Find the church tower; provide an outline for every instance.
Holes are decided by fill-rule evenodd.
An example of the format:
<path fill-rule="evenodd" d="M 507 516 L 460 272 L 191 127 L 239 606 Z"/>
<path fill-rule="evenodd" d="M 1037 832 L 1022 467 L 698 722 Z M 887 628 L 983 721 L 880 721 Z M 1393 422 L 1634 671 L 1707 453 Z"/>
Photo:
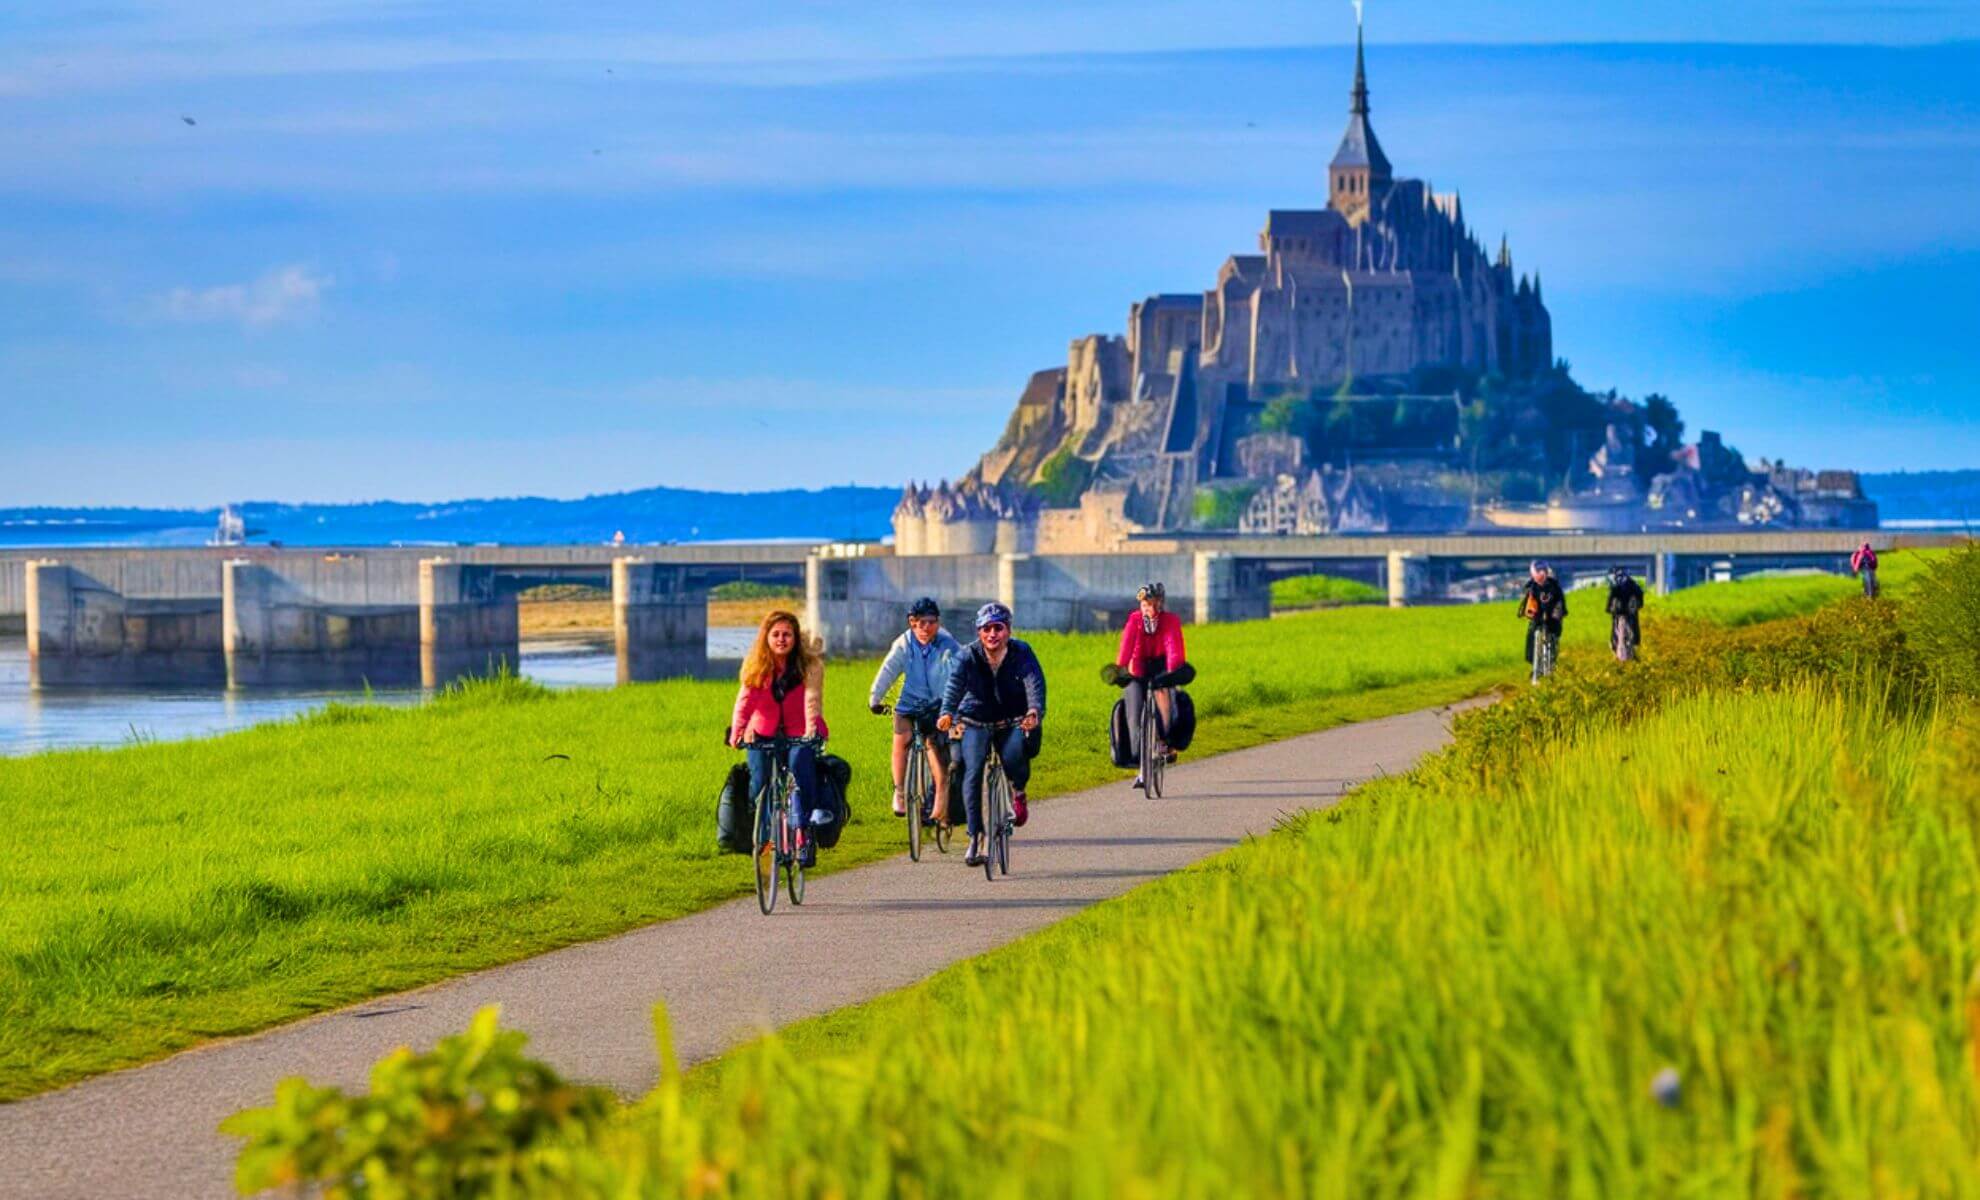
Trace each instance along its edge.
<path fill-rule="evenodd" d="M 1356 224 L 1367 217 L 1371 203 L 1386 191 L 1392 180 L 1391 166 L 1377 140 L 1369 120 L 1368 90 L 1366 85 L 1362 29 L 1357 4 L 1357 51 L 1350 119 L 1336 154 L 1330 165 L 1330 207 Z"/>

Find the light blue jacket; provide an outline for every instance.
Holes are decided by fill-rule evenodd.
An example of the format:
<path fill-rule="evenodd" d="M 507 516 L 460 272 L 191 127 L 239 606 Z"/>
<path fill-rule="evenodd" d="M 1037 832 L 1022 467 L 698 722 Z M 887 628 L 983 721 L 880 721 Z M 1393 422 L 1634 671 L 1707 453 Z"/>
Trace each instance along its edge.
<path fill-rule="evenodd" d="M 935 637 L 924 647 L 910 630 L 903 633 L 891 646 L 876 675 L 870 693 L 869 705 L 879 705 L 897 678 L 902 680 L 901 691 L 895 705 L 896 709 L 911 712 L 936 709 L 940 705 L 956 661 L 963 649 L 958 640 L 945 629 L 938 629 Z"/>

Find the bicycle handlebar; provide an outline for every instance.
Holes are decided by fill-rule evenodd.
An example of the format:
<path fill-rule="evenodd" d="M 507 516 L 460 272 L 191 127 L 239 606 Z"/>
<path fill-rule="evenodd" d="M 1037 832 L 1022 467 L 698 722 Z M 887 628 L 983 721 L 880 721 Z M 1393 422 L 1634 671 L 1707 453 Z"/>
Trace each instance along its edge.
<path fill-rule="evenodd" d="M 1110 676 L 1103 676 L 1106 682 L 1123 689 L 1136 682 L 1142 682 L 1154 689 L 1164 689 L 1185 686 L 1196 679 L 1196 671 L 1192 664 L 1186 662 L 1175 670 L 1162 673 L 1145 680 L 1138 680 L 1125 670 Z"/>
<path fill-rule="evenodd" d="M 767 735 L 759 735 L 752 741 L 747 739 L 740 741 L 731 741 L 732 730 L 725 730 L 724 739 L 726 745 L 735 750 L 746 750 L 752 747 L 763 747 L 774 748 L 802 744 L 821 747 L 825 744 L 825 737 L 818 735 L 791 735 L 787 734 Z"/>

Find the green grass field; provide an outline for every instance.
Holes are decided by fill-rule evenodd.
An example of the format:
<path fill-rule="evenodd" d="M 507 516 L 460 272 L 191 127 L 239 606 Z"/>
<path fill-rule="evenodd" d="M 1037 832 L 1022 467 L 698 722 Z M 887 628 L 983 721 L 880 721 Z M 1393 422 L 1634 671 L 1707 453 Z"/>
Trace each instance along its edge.
<path fill-rule="evenodd" d="M 1777 619 L 1807 612 L 1823 604 L 1861 594 L 1861 581 L 1849 576 L 1811 574 L 1752 578 L 1736 582 L 1706 584 L 1678 591 L 1667 597 L 1652 597 L 1650 606 L 1662 612 L 1695 617 L 1729 625 L 1742 625 Z M 1880 587 L 1888 594 L 1900 597 L 1918 582 L 1925 568 L 1942 554 L 1931 551 L 1892 550 L 1881 555 Z"/>
<path fill-rule="evenodd" d="M 1586 655 L 1553 687 L 1525 690 L 1461 720 L 1456 745 L 1421 768 L 897 993 L 785 1030 L 660 1087 L 635 1109 L 571 1120 L 572 1096 L 484 1109 L 455 1082 L 482 1059 L 497 1064 L 473 1086 L 493 1096 L 519 1076 L 513 1039 L 488 1056 L 492 1029 L 394 1067 L 399 1086 L 360 1122 L 334 1093 L 301 1089 L 235 1127 L 264 1136 L 243 1158 L 245 1184 L 355 1170 L 364 1160 L 342 1125 L 399 1162 L 446 1163 L 432 1179 L 532 1179 L 539 1194 L 598 1196 L 1373 1196 L 1377 1197 L 1954 1196 L 1980 1192 L 1980 709 L 1910 644 L 1918 620 L 1953 612 L 1923 593 L 1902 611 L 1852 600 L 1804 618 L 1731 630 L 1670 623 L 1658 657 L 1622 668 Z M 1933 652 L 1980 663 L 1980 633 L 1965 628 Z M 436 1112 L 477 1132 L 432 1135 Z M 501 1127 L 499 1163 L 476 1140 Z M 1980 553 L 1971 553 L 1961 583 L 1980 582 Z"/>
<path fill-rule="evenodd" d="M 699 909 L 750 890 L 746 860 L 714 853 L 713 798 L 732 755 L 719 743 L 734 685 L 683 681 L 602 691 L 550 693 L 526 684 L 484 687 L 415 710 L 337 705 L 310 717 L 208 740 L 0 760 L 0 981 L 0 1100 L 194 1044 Z M 1518 621 L 1498 607 L 1344 611 L 1190 630 L 1204 753 L 1457 699 L 1509 677 L 1520 655 Z M 1116 694 L 1097 675 L 1114 650 L 1112 635 L 1033 637 L 1048 671 L 1052 698 L 1035 791 L 1041 797 L 1118 777 L 1106 760 L 1104 722 Z M 902 834 L 885 811 L 887 727 L 862 706 L 873 662 L 833 664 L 826 705 L 835 750 L 853 762 L 855 823 L 826 863 L 833 870 L 896 853 Z"/>
<path fill-rule="evenodd" d="M 0 1099 L 14 1098 L 191 1045 L 696 910 L 749 891 L 747 862 L 713 850 L 714 795 L 732 755 L 719 744 L 734 685 L 683 681 L 594 692 L 549 693 L 524 683 L 484 686 L 415 710 L 348 706 L 211 740 L 0 760 L 0 989 Z M 1518 676 L 1521 635 L 1509 604 L 1484 607 L 1340 610 L 1189 630 L 1203 754 L 1457 699 Z M 1044 754 L 1033 782 L 1040 797 L 1119 777 L 1105 758 L 1105 719 L 1116 693 L 1098 680 L 1112 635 L 1035 635 L 1052 686 Z M 886 811 L 886 726 L 863 709 L 871 661 L 832 665 L 826 706 L 835 750 L 853 762 L 855 823 L 825 866 L 836 870 L 896 853 L 903 835 Z M 1591 657 L 1606 638 L 1598 620 L 1570 618 L 1568 645 Z"/>
<path fill-rule="evenodd" d="M 1290 611 L 1355 604 L 1385 604 L 1388 596 L 1384 590 L 1356 580 L 1321 574 L 1311 574 L 1276 580 L 1270 586 L 1271 606 L 1274 611 Z"/>

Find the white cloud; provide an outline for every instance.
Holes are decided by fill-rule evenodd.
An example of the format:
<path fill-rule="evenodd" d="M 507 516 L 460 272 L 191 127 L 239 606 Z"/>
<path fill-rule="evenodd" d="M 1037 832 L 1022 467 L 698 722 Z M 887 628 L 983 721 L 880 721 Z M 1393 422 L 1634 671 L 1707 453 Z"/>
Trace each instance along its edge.
<path fill-rule="evenodd" d="M 253 281 L 197 289 L 182 287 L 173 289 L 159 300 L 159 311 L 169 319 L 188 322 L 233 322 L 253 331 L 306 318 L 317 310 L 322 296 L 334 282 L 331 277 L 315 274 L 305 265 L 295 264 L 274 268 Z"/>

